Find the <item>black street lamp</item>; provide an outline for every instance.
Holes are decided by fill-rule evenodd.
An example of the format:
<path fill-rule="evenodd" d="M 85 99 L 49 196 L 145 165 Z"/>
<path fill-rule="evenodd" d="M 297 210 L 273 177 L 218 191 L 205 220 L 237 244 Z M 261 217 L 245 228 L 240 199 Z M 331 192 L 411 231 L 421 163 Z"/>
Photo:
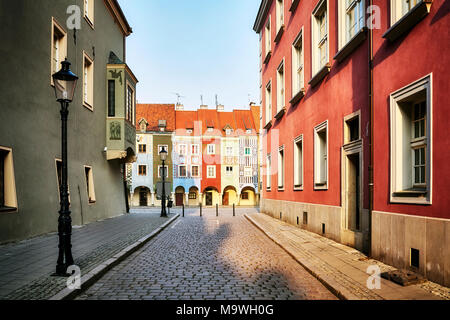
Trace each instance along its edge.
<path fill-rule="evenodd" d="M 57 101 L 60 102 L 61 107 L 62 133 L 62 167 L 60 191 L 60 207 L 58 223 L 59 245 L 59 252 L 56 269 L 56 276 L 67 276 L 67 268 L 74 264 L 71 250 L 72 246 L 71 244 L 72 220 L 70 215 L 68 193 L 68 187 L 67 180 L 68 176 L 67 153 L 67 124 L 69 103 L 72 102 L 78 78 L 75 74 L 70 71 L 70 63 L 66 60 L 62 63 L 62 69 L 53 75 L 54 86 Z"/>
<path fill-rule="evenodd" d="M 168 153 L 165 149 L 164 147 L 163 147 L 160 153 L 160 158 L 162 162 L 162 195 L 161 199 L 162 203 L 161 212 L 161 217 L 167 217 L 166 208 L 166 201 L 165 182 L 165 162 L 167 158 Z"/>

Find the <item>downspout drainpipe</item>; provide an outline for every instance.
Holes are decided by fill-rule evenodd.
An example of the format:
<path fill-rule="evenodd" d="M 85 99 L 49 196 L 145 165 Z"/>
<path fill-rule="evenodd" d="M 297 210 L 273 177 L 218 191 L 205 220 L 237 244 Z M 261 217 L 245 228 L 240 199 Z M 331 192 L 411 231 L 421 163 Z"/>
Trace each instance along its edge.
<path fill-rule="evenodd" d="M 369 110 L 370 114 L 369 127 L 370 125 L 369 142 L 370 155 L 369 166 L 369 256 L 373 255 L 372 254 L 372 218 L 374 195 L 374 141 L 374 100 L 374 91 L 373 64 L 373 25 L 369 29 L 369 47 L 368 54 L 369 62 L 368 60 L 369 74 Z M 373 0 L 369 0 L 369 4 L 372 8 Z"/>

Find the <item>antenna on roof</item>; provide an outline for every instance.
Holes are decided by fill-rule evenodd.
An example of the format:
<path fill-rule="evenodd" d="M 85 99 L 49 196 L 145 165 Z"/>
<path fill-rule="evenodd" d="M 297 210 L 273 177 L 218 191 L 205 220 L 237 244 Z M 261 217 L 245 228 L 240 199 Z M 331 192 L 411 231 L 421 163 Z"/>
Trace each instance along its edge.
<path fill-rule="evenodd" d="M 203 95 L 200 95 L 201 101 L 201 105 L 203 105 Z"/>
<path fill-rule="evenodd" d="M 185 98 L 185 96 L 183 96 L 178 93 L 171 93 L 177 96 L 177 105 L 180 105 L 180 100 L 181 98 Z"/>
<path fill-rule="evenodd" d="M 218 96 L 216 93 L 215 98 L 216 107 L 219 105 L 218 100 Z"/>

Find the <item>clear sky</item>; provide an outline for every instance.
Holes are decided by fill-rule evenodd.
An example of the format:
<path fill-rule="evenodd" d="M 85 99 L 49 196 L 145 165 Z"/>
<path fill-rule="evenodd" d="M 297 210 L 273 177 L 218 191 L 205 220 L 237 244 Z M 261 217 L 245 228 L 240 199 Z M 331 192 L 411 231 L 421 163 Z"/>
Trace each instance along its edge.
<path fill-rule="evenodd" d="M 185 97 L 180 99 L 187 109 L 197 109 L 201 102 L 199 95 L 203 95 L 204 104 L 215 107 L 215 94 L 218 94 L 219 103 L 225 105 L 226 110 L 247 107 L 250 100 L 259 104 L 259 85 L 258 36 L 252 29 L 261 0 L 118 0 L 134 33 L 127 38 L 127 63 L 138 78 L 137 98 L 139 103 L 176 103 L 178 97 L 173 93 L 178 93 Z"/>

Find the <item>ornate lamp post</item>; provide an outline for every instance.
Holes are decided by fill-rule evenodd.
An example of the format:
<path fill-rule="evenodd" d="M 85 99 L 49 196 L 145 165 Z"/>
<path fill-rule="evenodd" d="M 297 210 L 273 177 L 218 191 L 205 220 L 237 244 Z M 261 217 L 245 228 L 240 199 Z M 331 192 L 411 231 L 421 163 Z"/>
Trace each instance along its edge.
<path fill-rule="evenodd" d="M 62 69 L 53 75 L 54 86 L 57 101 L 60 102 L 61 107 L 62 135 L 62 167 L 60 191 L 60 207 L 58 223 L 59 245 L 59 252 L 55 275 L 60 276 L 67 276 L 67 268 L 74 263 L 71 250 L 71 242 L 72 222 L 69 209 L 68 189 L 67 180 L 68 175 L 67 154 L 67 124 L 69 103 L 72 102 L 78 78 L 70 69 L 70 63 L 66 60 L 62 63 Z"/>
<path fill-rule="evenodd" d="M 161 199 L 162 203 L 161 212 L 161 217 L 167 217 L 166 208 L 166 201 L 165 182 L 165 174 L 166 176 L 165 169 L 165 162 L 167 158 L 168 153 L 165 149 L 164 147 L 163 147 L 160 153 L 160 158 L 162 162 L 162 195 Z"/>

